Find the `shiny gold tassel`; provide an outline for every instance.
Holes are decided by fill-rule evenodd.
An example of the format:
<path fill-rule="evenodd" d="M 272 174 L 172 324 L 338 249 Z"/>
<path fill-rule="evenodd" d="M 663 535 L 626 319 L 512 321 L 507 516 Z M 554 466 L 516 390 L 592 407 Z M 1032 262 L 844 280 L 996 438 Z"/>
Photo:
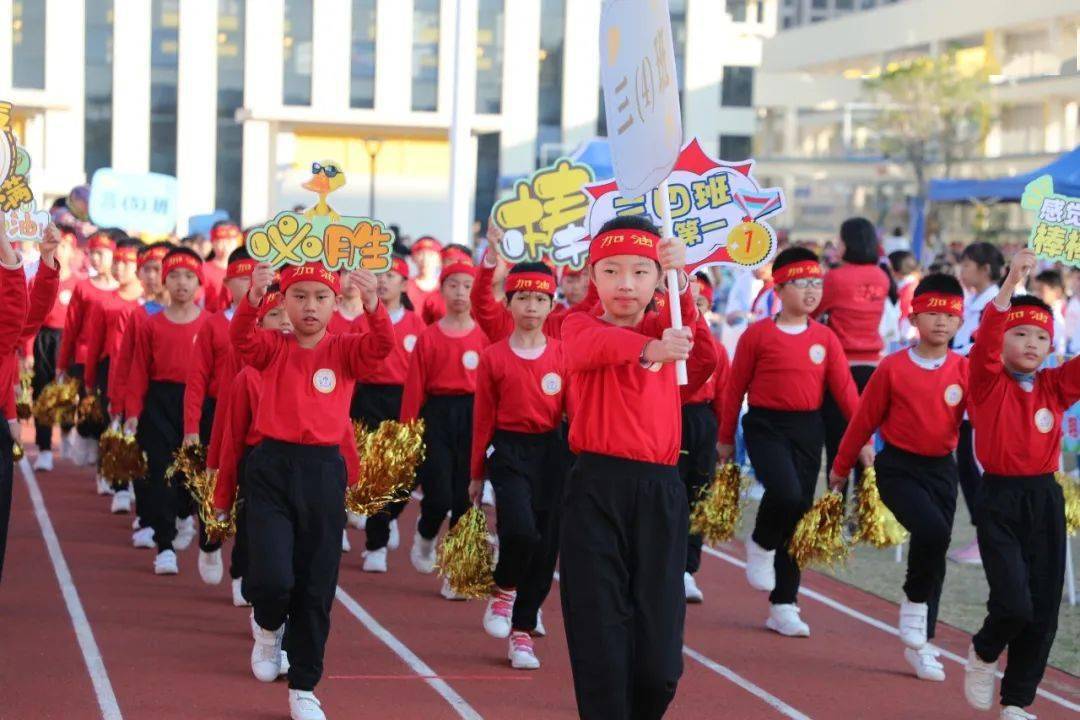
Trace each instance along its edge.
<path fill-rule="evenodd" d="M 97 425 L 101 425 L 108 422 L 103 403 L 100 396 L 96 391 L 89 392 L 79 403 L 76 414 L 76 422 Z"/>
<path fill-rule="evenodd" d="M 1066 526 L 1067 534 L 1073 535 L 1080 531 L 1080 483 L 1068 474 L 1059 472 L 1055 476 L 1063 490 Z"/>
<path fill-rule="evenodd" d="M 27 420 L 31 418 L 33 414 L 33 406 L 32 387 L 33 373 L 25 371 L 20 373 L 19 380 L 19 387 L 16 393 L 16 412 L 19 420 Z"/>
<path fill-rule="evenodd" d="M 198 441 L 189 445 L 182 445 L 173 453 L 173 461 L 166 470 L 165 475 L 166 480 L 171 482 L 178 473 L 190 479 L 206 472 L 207 448 Z"/>
<path fill-rule="evenodd" d="M 734 535 L 746 503 L 742 496 L 746 484 L 737 465 L 733 463 L 727 463 L 716 469 L 713 480 L 709 485 L 702 487 L 690 517 L 690 529 L 692 534 L 701 535 L 705 544 L 714 545 L 730 540 Z"/>
<path fill-rule="evenodd" d="M 864 470 L 858 490 L 856 506 L 854 510 L 857 522 L 857 531 L 852 539 L 853 543 L 866 543 L 877 548 L 888 548 L 907 541 L 908 533 L 881 499 L 874 468 L 868 467 Z"/>
<path fill-rule="evenodd" d="M 817 500 L 798 522 L 788 547 L 791 556 L 801 569 L 811 564 L 834 565 L 846 559 L 849 549 L 843 538 L 844 512 L 844 497 L 836 491 L 829 491 Z"/>
<path fill-rule="evenodd" d="M 100 472 L 114 489 L 124 489 L 129 483 L 146 475 L 147 471 L 147 461 L 146 456 L 132 434 L 124 432 L 115 426 L 107 429 L 102 435 L 99 441 Z"/>
<path fill-rule="evenodd" d="M 488 597 L 493 590 L 494 550 L 489 539 L 485 513 L 478 507 L 474 506 L 462 516 L 446 535 L 438 549 L 436 568 L 441 576 L 445 578 L 453 591 L 467 598 L 474 599 Z"/>
<path fill-rule="evenodd" d="M 23 447 L 19 441 L 15 440 L 13 443 L 13 462 L 17 463 L 21 461 L 25 455 Z"/>
<path fill-rule="evenodd" d="M 219 520 L 213 504 L 218 476 L 217 471 L 212 472 L 208 470 L 204 473 L 205 479 L 205 486 L 202 500 L 198 506 L 204 529 L 210 541 L 215 542 L 222 542 L 236 533 L 237 506 L 235 500 L 226 517 Z"/>
<path fill-rule="evenodd" d="M 424 425 L 422 419 L 404 423 L 384 420 L 375 431 L 368 431 L 362 423 L 354 423 L 354 435 L 360 460 L 359 481 L 348 489 L 345 502 L 347 510 L 352 513 L 369 516 L 376 514 L 388 504 L 407 500 L 413 487 L 416 469 L 426 456 L 423 440 Z"/>
<path fill-rule="evenodd" d="M 54 381 L 45 387 L 33 405 L 33 413 L 35 420 L 38 424 L 49 426 L 56 425 L 74 425 L 79 401 L 79 385 L 76 378 L 68 378 L 62 382 Z"/>

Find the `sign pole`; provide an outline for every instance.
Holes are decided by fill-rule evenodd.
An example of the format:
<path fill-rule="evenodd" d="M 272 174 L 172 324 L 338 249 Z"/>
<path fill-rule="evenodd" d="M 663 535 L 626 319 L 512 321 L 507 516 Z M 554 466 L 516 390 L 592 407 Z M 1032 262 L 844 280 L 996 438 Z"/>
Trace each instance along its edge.
<path fill-rule="evenodd" d="M 667 272 L 666 280 L 672 328 L 679 329 L 683 328 L 681 313 L 681 302 L 679 288 L 678 272 L 672 269 Z M 659 187 L 660 197 L 660 207 L 662 222 L 662 238 L 666 240 L 673 236 L 668 179 L 664 178 Z M 678 385 L 683 386 L 688 384 L 686 361 L 676 361 L 676 373 Z"/>

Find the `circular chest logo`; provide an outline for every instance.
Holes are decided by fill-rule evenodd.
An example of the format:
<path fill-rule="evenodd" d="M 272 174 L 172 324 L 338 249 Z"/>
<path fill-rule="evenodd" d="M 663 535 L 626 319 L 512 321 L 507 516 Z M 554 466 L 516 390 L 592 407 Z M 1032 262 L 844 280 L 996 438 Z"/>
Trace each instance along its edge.
<path fill-rule="evenodd" d="M 1046 408 L 1041 408 L 1035 413 L 1034 420 L 1037 429 L 1043 433 L 1047 433 L 1051 431 L 1054 425 L 1054 417 L 1052 412 Z"/>
<path fill-rule="evenodd" d="M 71 290 L 64 289 L 59 294 L 59 300 L 62 305 L 66 306 L 69 304 L 72 294 Z"/>
<path fill-rule="evenodd" d="M 820 344 L 814 344 L 809 349 L 809 356 L 812 362 L 819 365 L 826 359 L 826 350 L 824 346 Z"/>
<path fill-rule="evenodd" d="M 464 353 L 462 357 L 462 363 L 464 367 L 470 370 L 473 370 L 477 368 L 479 361 L 479 355 L 475 351 L 469 350 Z"/>
<path fill-rule="evenodd" d="M 414 349 L 417 342 L 417 335 L 409 334 L 403 338 L 403 346 L 407 352 L 411 353 Z"/>
<path fill-rule="evenodd" d="M 315 389 L 322 393 L 327 394 L 332 393 L 336 386 L 336 375 L 332 370 L 325 368 L 317 370 L 313 376 L 312 382 Z"/>
<path fill-rule="evenodd" d="M 960 403 L 963 398 L 963 390 L 961 386 L 957 384 L 952 384 L 947 387 L 945 391 L 944 398 L 947 405 L 951 407 L 955 407 Z"/>
<path fill-rule="evenodd" d="M 550 372 L 543 376 L 541 383 L 541 388 L 546 395 L 553 396 L 559 393 L 562 388 L 562 383 L 561 376 L 555 372 Z"/>

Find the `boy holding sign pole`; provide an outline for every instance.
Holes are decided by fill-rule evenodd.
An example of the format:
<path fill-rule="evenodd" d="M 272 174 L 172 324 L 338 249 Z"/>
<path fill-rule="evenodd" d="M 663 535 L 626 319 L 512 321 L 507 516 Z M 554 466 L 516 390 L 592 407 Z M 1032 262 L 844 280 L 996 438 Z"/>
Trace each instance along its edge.
<path fill-rule="evenodd" d="M 680 400 L 673 362 L 687 360 L 691 392 L 715 370 L 716 356 L 712 343 L 691 341 L 691 330 L 671 328 L 670 312 L 646 313 L 664 271 L 677 273 L 675 286 L 682 287 L 682 322 L 694 325 L 697 313 L 684 272 L 686 248 L 678 239 L 661 240 L 656 227 L 641 217 L 624 217 L 607 222 L 590 242 L 590 273 L 600 298 L 598 311 L 568 313 L 562 327 L 565 364 L 576 403 L 570 429 L 570 447 L 578 455 L 564 496 L 561 538 L 561 598 L 579 713 L 584 718 L 660 718 L 673 698 L 682 670 L 682 641 L 685 610 L 683 583 L 688 531 L 688 504 L 677 466 L 681 437 Z"/>

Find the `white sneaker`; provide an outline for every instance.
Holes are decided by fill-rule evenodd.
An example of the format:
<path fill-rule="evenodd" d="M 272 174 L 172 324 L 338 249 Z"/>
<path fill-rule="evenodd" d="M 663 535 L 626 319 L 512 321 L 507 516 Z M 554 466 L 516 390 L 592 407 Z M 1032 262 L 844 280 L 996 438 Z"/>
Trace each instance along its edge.
<path fill-rule="evenodd" d="M 62 433 L 61 446 L 60 452 L 62 456 L 74 462 L 75 446 L 75 437 L 77 437 L 76 431 L 70 430 L 66 433 Z"/>
<path fill-rule="evenodd" d="M 220 583 L 223 577 L 223 564 L 220 548 L 209 553 L 199 549 L 198 568 L 200 576 L 204 583 L 211 585 L 216 585 Z"/>
<path fill-rule="evenodd" d="M 234 607 L 248 607 L 250 604 L 243 595 L 241 590 L 242 584 L 242 578 L 237 578 L 232 580 L 231 584 L 232 596 L 232 600 Z"/>
<path fill-rule="evenodd" d="M 452 601 L 464 601 L 468 599 L 463 595 L 459 594 L 451 588 L 448 580 L 444 580 L 440 593 L 443 598 Z"/>
<path fill-rule="evenodd" d="M 99 496 L 113 495 L 115 492 L 105 478 L 100 475 L 96 475 L 96 489 Z"/>
<path fill-rule="evenodd" d="M 410 553 L 410 559 L 415 569 L 419 572 L 425 574 L 430 574 L 434 572 L 436 560 L 436 541 L 426 539 L 417 532 L 414 537 L 414 541 Z"/>
<path fill-rule="evenodd" d="M 921 648 L 916 650 L 909 647 L 904 649 L 904 657 L 911 666 L 919 679 L 938 682 L 943 682 L 945 678 L 944 665 L 937 659 L 941 652 L 930 644 L 926 644 Z"/>
<path fill-rule="evenodd" d="M 395 550 L 399 548 L 400 544 L 400 535 L 397 520 L 391 520 L 389 526 L 389 538 L 387 547 L 391 550 Z"/>
<path fill-rule="evenodd" d="M 187 549 L 195 539 L 196 533 L 195 521 L 193 515 L 183 519 L 178 519 L 177 524 L 177 533 L 172 544 L 174 548 L 181 551 Z"/>
<path fill-rule="evenodd" d="M 86 466 L 96 466 L 98 459 L 98 441 L 93 438 L 84 438 L 84 457 L 83 464 Z"/>
<path fill-rule="evenodd" d="M 36 471 L 48 472 L 54 470 L 54 461 L 53 452 L 50 450 L 40 452 L 37 459 L 34 464 L 33 469 Z"/>
<path fill-rule="evenodd" d="M 1000 716 L 1000 720 L 1037 720 L 1038 717 L 1017 706 L 1007 706 L 1002 709 Z"/>
<path fill-rule="evenodd" d="M 970 646 L 965 670 L 964 689 L 965 696 L 969 704 L 977 710 L 989 710 L 993 706 L 996 682 L 997 663 L 988 663 L 981 660 L 977 655 L 973 646 Z"/>
<path fill-rule="evenodd" d="M 157 547 L 154 538 L 155 531 L 150 527 L 137 530 L 132 534 L 132 545 L 136 548 L 143 548 L 148 549 Z"/>
<path fill-rule="evenodd" d="M 775 589 L 775 569 L 774 565 L 775 551 L 768 551 L 758 545 L 752 538 L 747 538 L 746 545 L 747 560 L 745 569 L 747 580 L 752 588 L 769 593 Z"/>
<path fill-rule="evenodd" d="M 131 527 L 133 531 L 137 531 L 137 530 L 141 529 L 141 523 L 139 518 L 137 515 L 133 518 Z"/>
<path fill-rule="evenodd" d="M 538 610 L 537 615 L 536 623 L 535 627 L 533 631 L 533 635 L 540 637 L 545 637 L 547 633 L 544 625 L 542 619 L 542 610 Z"/>
<path fill-rule="evenodd" d="M 343 530 L 341 548 L 343 553 L 351 552 L 351 544 L 349 540 L 347 535 L 347 531 Z"/>
<path fill-rule="evenodd" d="M 364 560 L 362 570 L 369 573 L 386 573 L 388 568 L 387 565 L 387 548 L 381 548 L 376 550 L 364 552 Z"/>
<path fill-rule="evenodd" d="M 110 509 L 112 514 L 126 514 L 131 512 L 131 497 L 127 490 L 120 490 L 113 496 Z"/>
<path fill-rule="evenodd" d="M 178 574 L 178 566 L 176 554 L 171 550 L 166 550 L 157 554 L 154 561 L 154 573 L 157 575 L 174 575 Z"/>
<path fill-rule="evenodd" d="M 535 654 L 533 642 L 529 634 L 524 632 L 515 632 L 510 635 L 509 646 L 509 659 L 513 668 L 530 670 L 540 668 L 540 663 Z"/>
<path fill-rule="evenodd" d="M 485 479 L 482 494 L 482 505 L 494 507 L 495 505 L 495 496 L 491 482 Z"/>
<path fill-rule="evenodd" d="M 365 529 L 366 525 L 366 516 L 365 516 L 350 512 L 347 515 L 347 525 L 359 530 Z"/>
<path fill-rule="evenodd" d="M 291 720 L 326 720 L 326 716 L 321 709 L 321 704 L 312 691 L 305 691 L 295 690 L 289 689 L 289 698 L 290 714 Z"/>
<path fill-rule="evenodd" d="M 255 678 L 263 682 L 274 682 L 279 676 L 281 661 L 282 649 L 281 649 L 284 626 L 273 631 L 265 630 L 253 621 L 252 626 L 254 641 L 251 657 L 251 668 Z"/>
<path fill-rule="evenodd" d="M 287 652 L 282 649 L 281 655 L 281 659 L 279 673 L 279 677 L 285 677 L 289 673 L 290 665 Z"/>
<path fill-rule="evenodd" d="M 516 596 L 516 590 L 509 591 L 497 588 L 488 600 L 483 619 L 483 627 L 490 636 L 497 638 L 506 638 L 510 636 L 512 628 L 512 611 Z"/>
<path fill-rule="evenodd" d="M 703 594 L 697 585 L 693 576 L 688 572 L 684 572 L 684 591 L 686 602 L 695 604 L 703 602 Z"/>
<path fill-rule="evenodd" d="M 917 651 L 927 643 L 927 627 L 928 607 L 927 603 L 912 603 L 905 600 L 900 604 L 899 627 L 899 635 L 905 646 Z"/>
<path fill-rule="evenodd" d="M 766 622 L 766 627 L 780 634 L 791 637 L 810 637 L 810 627 L 800 618 L 800 610 L 796 604 L 775 604 L 770 606 L 770 614 Z"/>
<path fill-rule="evenodd" d="M 85 465 L 86 454 L 84 440 L 75 430 L 71 431 L 67 455 L 71 462 L 80 466 Z"/>

